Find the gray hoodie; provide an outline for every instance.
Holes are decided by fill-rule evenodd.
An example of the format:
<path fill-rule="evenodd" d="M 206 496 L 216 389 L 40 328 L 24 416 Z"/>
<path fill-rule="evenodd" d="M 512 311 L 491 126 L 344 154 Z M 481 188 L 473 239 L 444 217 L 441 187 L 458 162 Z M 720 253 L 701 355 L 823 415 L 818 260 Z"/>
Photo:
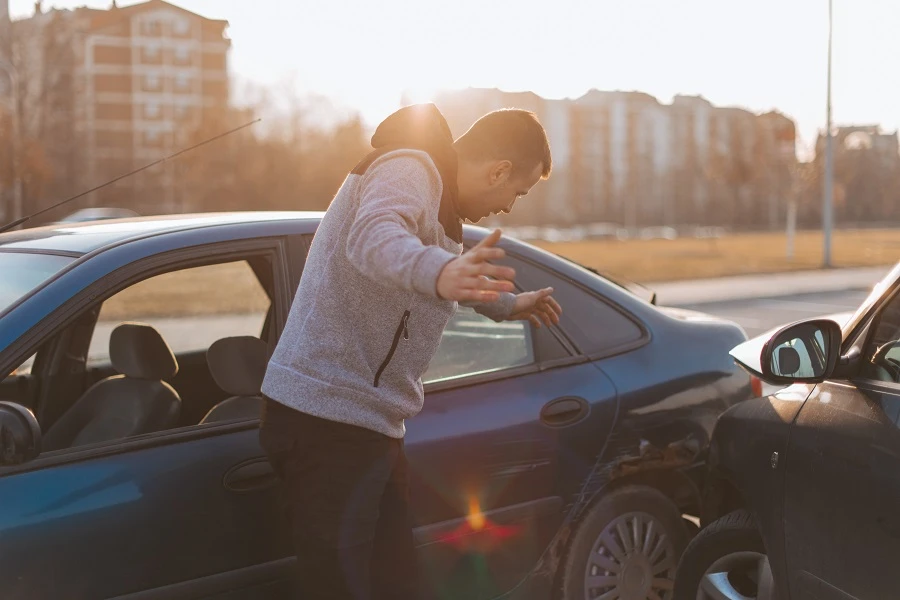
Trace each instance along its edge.
<path fill-rule="evenodd" d="M 402 149 L 379 155 L 363 172 L 350 173 L 329 207 L 313 239 L 303 275 L 282 336 L 268 366 L 262 392 L 271 399 L 308 414 L 377 431 L 391 437 L 402 438 L 405 432 L 404 420 L 417 414 L 423 406 L 423 388 L 421 379 L 441 341 L 442 333 L 457 304 L 437 297 L 436 282 L 443 267 L 461 253 L 462 246 L 448 236 L 438 217 L 443 189 L 440 172 L 428 152 Z M 497 321 L 509 317 L 516 297 L 504 293 L 497 302 L 471 305 L 479 312 Z"/>

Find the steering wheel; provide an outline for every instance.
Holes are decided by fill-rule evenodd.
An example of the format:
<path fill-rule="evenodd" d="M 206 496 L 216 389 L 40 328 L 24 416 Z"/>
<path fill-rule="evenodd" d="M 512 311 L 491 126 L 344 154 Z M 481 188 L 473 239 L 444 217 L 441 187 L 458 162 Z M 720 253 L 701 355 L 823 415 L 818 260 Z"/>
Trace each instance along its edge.
<path fill-rule="evenodd" d="M 894 340 L 886 343 L 879 347 L 870 360 L 874 365 L 883 369 L 888 373 L 894 382 L 900 382 L 900 362 L 896 359 L 887 357 L 887 354 L 895 348 L 900 347 L 900 340 Z"/>

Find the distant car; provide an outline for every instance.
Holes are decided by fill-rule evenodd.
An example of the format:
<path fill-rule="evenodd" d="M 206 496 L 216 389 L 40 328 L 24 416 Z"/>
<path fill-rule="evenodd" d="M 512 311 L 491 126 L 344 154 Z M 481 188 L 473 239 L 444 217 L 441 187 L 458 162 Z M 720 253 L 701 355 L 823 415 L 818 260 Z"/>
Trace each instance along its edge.
<path fill-rule="evenodd" d="M 630 237 L 629 231 L 621 226 L 614 223 L 593 223 L 586 226 L 586 237 L 589 239 L 601 240 L 602 239 L 624 241 Z"/>
<path fill-rule="evenodd" d="M 121 208 L 105 208 L 99 207 L 97 208 L 91 208 L 81 209 L 70 214 L 59 221 L 59 223 L 78 223 L 102 220 L 136 217 L 140 215 L 133 210 Z"/>
<path fill-rule="evenodd" d="M 290 528 L 281 510 L 272 471 L 258 442 L 260 378 L 283 327 L 320 213 L 231 213 L 156 217 L 29 229 L 0 235 L 0 539 L 0 588 L 4 599 L 150 598 L 279 598 L 286 593 L 291 566 Z M 560 326 L 536 328 L 526 321 L 496 323 L 464 308 L 451 320 L 425 378 L 426 402 L 421 413 L 409 421 L 407 438 L 416 539 L 426 584 L 433 596 L 477 600 L 499 597 L 545 599 L 557 591 L 564 598 L 670 598 L 678 559 L 692 527 L 682 515 L 699 515 L 705 451 L 715 420 L 725 409 L 750 397 L 749 377 L 729 359 L 728 350 L 747 338 L 737 324 L 698 313 L 661 307 L 588 270 L 522 242 L 506 238 L 500 242 L 523 290 L 553 286 L 564 311 Z M 477 244 L 487 230 L 466 226 L 465 244 Z"/>
<path fill-rule="evenodd" d="M 896 563 L 900 552 L 900 293 L 899 263 L 853 314 L 797 322 L 742 344 L 731 352 L 737 362 L 754 375 L 783 389 L 770 396 L 751 400 L 731 408 L 719 418 L 711 443 L 702 528 L 683 556 L 677 575 L 676 599 L 763 598 L 835 600 L 896 598 L 900 584 Z"/>
<path fill-rule="evenodd" d="M 657 240 L 661 239 L 668 240 L 674 240 L 678 238 L 678 233 L 676 229 L 672 227 L 649 227 L 639 230 L 638 235 L 639 239 L 644 240 Z"/>

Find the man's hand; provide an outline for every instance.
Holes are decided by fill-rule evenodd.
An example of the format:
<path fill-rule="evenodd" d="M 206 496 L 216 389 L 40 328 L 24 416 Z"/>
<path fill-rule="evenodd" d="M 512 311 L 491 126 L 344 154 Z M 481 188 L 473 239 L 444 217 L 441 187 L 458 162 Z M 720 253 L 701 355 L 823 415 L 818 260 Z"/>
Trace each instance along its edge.
<path fill-rule="evenodd" d="M 477 245 L 445 265 L 438 277 L 436 287 L 437 295 L 446 300 L 492 302 L 497 300 L 501 292 L 514 292 L 515 269 L 493 265 L 487 261 L 503 259 L 506 251 L 495 247 L 501 236 L 501 230 L 494 230 Z"/>
<path fill-rule="evenodd" d="M 546 288 L 536 291 L 521 293 L 516 296 L 516 301 L 511 315 L 507 320 L 528 320 L 537 327 L 541 327 L 542 323 L 547 325 L 558 324 L 562 309 L 555 299 L 551 296 L 554 288 Z"/>

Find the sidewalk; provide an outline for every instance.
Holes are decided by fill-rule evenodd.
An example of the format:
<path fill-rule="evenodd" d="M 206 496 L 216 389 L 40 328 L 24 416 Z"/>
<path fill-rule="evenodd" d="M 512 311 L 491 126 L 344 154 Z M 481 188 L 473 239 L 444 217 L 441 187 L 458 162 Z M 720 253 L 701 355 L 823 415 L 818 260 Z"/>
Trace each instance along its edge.
<path fill-rule="evenodd" d="M 735 276 L 674 282 L 649 283 L 645 286 L 657 292 L 658 304 L 671 306 L 797 295 L 802 294 L 870 289 L 890 272 L 892 266 L 846 269 L 802 271 L 768 274 Z"/>

